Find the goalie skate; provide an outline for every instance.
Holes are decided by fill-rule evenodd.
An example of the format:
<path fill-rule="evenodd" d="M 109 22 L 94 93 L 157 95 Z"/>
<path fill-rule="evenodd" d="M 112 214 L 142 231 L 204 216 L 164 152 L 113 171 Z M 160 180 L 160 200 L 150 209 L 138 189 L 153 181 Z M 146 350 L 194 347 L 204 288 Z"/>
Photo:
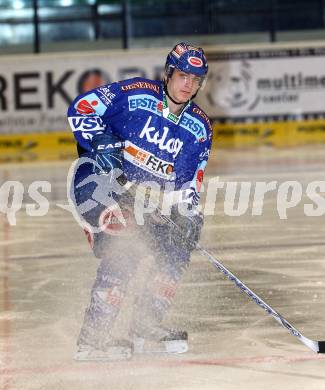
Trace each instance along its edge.
<path fill-rule="evenodd" d="M 157 353 L 178 354 L 184 353 L 188 351 L 188 335 L 186 331 L 177 330 L 171 329 L 164 329 L 160 328 L 148 334 L 141 334 L 134 332 L 132 336 L 134 351 L 135 354 L 151 353 L 153 354 Z"/>
<path fill-rule="evenodd" d="M 133 353 L 133 345 L 129 341 L 123 340 L 112 340 L 110 343 L 104 346 L 100 349 L 96 349 L 95 347 L 85 344 L 80 344 L 76 353 L 74 359 L 78 361 L 112 361 L 127 360 L 131 358 Z"/>

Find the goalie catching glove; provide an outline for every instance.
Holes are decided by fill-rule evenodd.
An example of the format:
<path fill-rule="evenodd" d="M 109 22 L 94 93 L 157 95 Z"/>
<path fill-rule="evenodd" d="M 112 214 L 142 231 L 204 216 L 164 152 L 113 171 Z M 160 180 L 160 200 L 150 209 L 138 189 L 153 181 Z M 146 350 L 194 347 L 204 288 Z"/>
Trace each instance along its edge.
<path fill-rule="evenodd" d="M 203 218 L 203 214 L 193 209 L 186 215 L 181 214 L 176 206 L 173 206 L 171 210 L 171 219 L 175 225 L 171 229 L 170 233 L 171 235 L 171 239 L 177 247 L 178 246 L 183 247 L 189 251 L 193 251 L 195 249 L 200 237 L 204 221 Z"/>

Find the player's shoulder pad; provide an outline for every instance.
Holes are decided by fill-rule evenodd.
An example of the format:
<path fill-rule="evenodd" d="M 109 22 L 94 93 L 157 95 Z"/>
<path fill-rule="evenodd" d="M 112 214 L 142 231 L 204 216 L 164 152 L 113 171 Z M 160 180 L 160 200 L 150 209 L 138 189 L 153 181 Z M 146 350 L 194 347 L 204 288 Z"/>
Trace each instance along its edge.
<path fill-rule="evenodd" d="M 188 113 L 190 115 L 200 122 L 204 127 L 206 135 L 202 141 L 201 142 L 206 140 L 211 141 L 212 139 L 212 128 L 210 120 L 208 116 L 196 103 L 192 102 L 192 103 L 189 108 Z"/>
<path fill-rule="evenodd" d="M 160 81 L 157 81 L 140 77 L 137 77 L 133 78 L 121 81 L 119 83 L 121 91 L 130 94 L 140 94 L 138 93 L 146 94 L 150 94 L 159 97 L 161 92 L 162 84 Z"/>

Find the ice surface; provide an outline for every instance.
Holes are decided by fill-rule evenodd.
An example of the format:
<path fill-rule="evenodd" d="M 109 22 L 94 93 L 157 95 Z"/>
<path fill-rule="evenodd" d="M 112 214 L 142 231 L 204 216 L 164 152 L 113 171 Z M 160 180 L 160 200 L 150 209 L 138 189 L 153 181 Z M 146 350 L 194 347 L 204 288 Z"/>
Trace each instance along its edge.
<path fill-rule="evenodd" d="M 12 227 L 2 213 L 0 223 L 0 389 L 44 389 L 51 390 L 66 389 L 163 390 L 167 389 L 188 390 L 236 390 L 243 388 L 253 390 L 296 389 L 325 390 L 324 356 L 313 353 L 245 296 L 203 257 L 195 253 L 189 270 L 183 280 L 167 322 L 186 328 L 190 336 L 190 353 L 178 356 L 147 356 L 137 357 L 128 362 L 104 363 L 79 363 L 72 360 L 76 340 L 97 266 L 82 232 L 70 213 L 55 205 L 66 203 L 66 178 L 69 163 L 50 164 L 4 165 L 0 167 L 1 184 L 9 180 L 21 181 L 24 188 L 24 205 L 32 202 L 27 189 L 36 179 L 51 182 L 51 191 L 43 194 L 51 203 L 45 216 L 29 216 L 24 206 L 16 215 L 17 225 Z M 251 211 L 252 198 L 247 212 L 240 216 L 225 215 L 223 191 L 218 194 L 215 215 L 207 217 L 201 243 L 237 276 L 308 338 L 321 339 L 325 338 L 324 279 L 325 271 L 324 216 L 312 217 L 304 215 L 304 203 L 312 203 L 304 191 L 310 182 L 324 180 L 325 147 L 307 147 L 289 150 L 223 151 L 212 157 L 205 181 L 218 175 L 222 181 L 252 182 L 263 181 L 297 181 L 303 185 L 303 197 L 298 205 L 287 210 L 288 219 L 280 219 L 277 208 L 277 192 L 271 192 L 266 195 L 262 215 L 253 217 Z M 123 332 L 131 296 L 116 327 Z"/>

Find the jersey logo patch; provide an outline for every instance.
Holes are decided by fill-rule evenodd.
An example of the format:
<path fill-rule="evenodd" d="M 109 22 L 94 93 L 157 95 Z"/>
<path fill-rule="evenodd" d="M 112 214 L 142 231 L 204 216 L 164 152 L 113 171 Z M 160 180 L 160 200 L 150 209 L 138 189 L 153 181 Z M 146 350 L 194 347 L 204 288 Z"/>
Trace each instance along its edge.
<path fill-rule="evenodd" d="M 85 96 L 78 100 L 74 106 L 74 107 L 77 112 L 78 113 L 82 115 L 103 115 L 105 112 L 107 108 L 100 99 L 95 93 L 92 93 Z"/>
<path fill-rule="evenodd" d="M 158 115 L 161 115 L 162 111 L 162 102 L 158 99 L 150 95 L 146 94 L 137 94 L 139 95 L 130 96 L 128 97 L 129 107 L 129 111 L 133 111 L 137 109 L 141 109 L 144 110 L 149 111 Z"/>
<path fill-rule="evenodd" d="M 168 138 L 169 128 L 164 126 L 163 130 L 163 134 L 159 134 L 155 127 L 150 127 L 151 119 L 152 121 L 152 116 L 150 116 L 147 121 L 139 136 L 141 139 L 144 138 L 150 143 L 157 145 L 160 150 L 164 150 L 173 155 L 174 159 L 178 155 L 184 143 L 177 138 Z"/>
<path fill-rule="evenodd" d="M 140 167 L 155 176 L 169 180 L 172 178 L 172 174 L 174 170 L 174 166 L 172 163 L 165 161 L 146 151 L 135 145 L 129 141 L 127 141 L 124 151 L 124 158 L 131 163 Z"/>
<path fill-rule="evenodd" d="M 207 138 L 206 130 L 204 124 L 196 118 L 186 113 L 185 112 L 181 120 L 180 125 L 182 127 L 194 135 L 199 142 L 204 142 Z"/>
<path fill-rule="evenodd" d="M 133 82 L 130 84 L 122 85 L 121 90 L 123 91 L 127 91 L 137 89 L 148 89 L 153 91 L 159 94 L 159 86 L 153 83 L 146 81 L 135 81 L 137 82 Z"/>
<path fill-rule="evenodd" d="M 102 121 L 100 117 L 96 116 L 85 117 L 81 116 L 76 116 L 78 117 L 69 117 L 68 119 L 70 126 L 73 131 L 73 132 L 78 131 L 86 131 L 90 132 L 95 131 L 104 130 L 105 128 Z"/>
<path fill-rule="evenodd" d="M 198 195 L 200 192 L 203 181 L 204 173 L 207 163 L 206 159 L 199 164 L 193 179 L 191 183 L 191 187 L 194 188 L 195 191 Z"/>
<path fill-rule="evenodd" d="M 116 96 L 117 95 L 112 92 L 111 92 L 109 87 L 105 86 L 98 88 L 98 93 L 100 93 L 101 97 L 100 97 L 103 102 L 106 106 L 111 106 L 114 99 L 115 99 Z"/>

